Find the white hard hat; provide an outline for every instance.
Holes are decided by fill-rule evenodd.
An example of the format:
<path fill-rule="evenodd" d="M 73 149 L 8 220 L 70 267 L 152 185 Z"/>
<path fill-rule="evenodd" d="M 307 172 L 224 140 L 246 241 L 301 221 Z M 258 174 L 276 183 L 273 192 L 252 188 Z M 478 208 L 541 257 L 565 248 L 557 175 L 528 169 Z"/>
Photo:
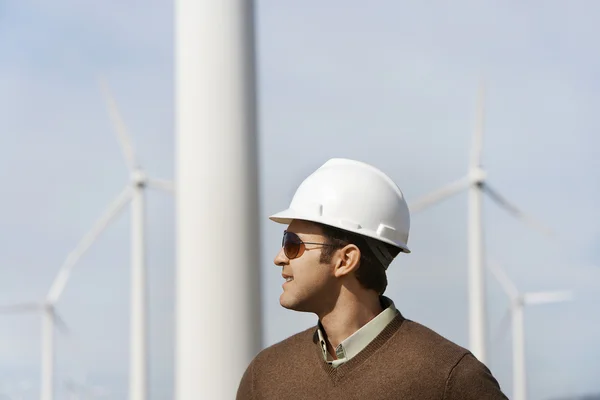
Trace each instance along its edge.
<path fill-rule="evenodd" d="M 378 240 L 396 246 L 406 253 L 411 253 L 407 246 L 410 224 L 409 210 L 403 194 L 396 184 L 383 172 L 371 165 L 358 161 L 347 159 L 335 158 L 329 160 L 304 180 L 295 192 L 289 208 L 273 215 L 268 218 L 278 223 L 288 224 L 295 219 L 317 222 Z"/>

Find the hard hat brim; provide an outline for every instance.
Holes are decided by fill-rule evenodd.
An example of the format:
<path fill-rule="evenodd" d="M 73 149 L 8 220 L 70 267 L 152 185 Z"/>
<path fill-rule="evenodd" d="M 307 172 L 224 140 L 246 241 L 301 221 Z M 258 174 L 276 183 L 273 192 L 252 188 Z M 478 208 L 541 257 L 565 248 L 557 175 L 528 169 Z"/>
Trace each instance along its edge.
<path fill-rule="evenodd" d="M 277 223 L 284 224 L 289 224 L 291 223 L 293 219 L 299 219 L 294 211 L 290 209 L 288 209 L 277 213 L 270 216 L 269 219 Z"/>
<path fill-rule="evenodd" d="M 341 227 L 336 224 L 326 220 L 321 217 L 317 218 L 299 213 L 292 209 L 288 208 L 287 210 L 281 211 L 270 216 L 269 219 L 277 223 L 282 224 L 289 225 L 294 220 L 301 220 L 329 225 L 337 228 L 347 230 L 343 227 Z M 402 244 L 394 243 L 386 240 L 382 240 L 385 242 L 401 249 L 401 251 L 408 254 L 412 252 L 410 250 L 406 245 Z M 374 239 L 380 240 L 382 239 L 369 235 L 368 236 Z M 353 233 L 361 234 L 357 232 Z"/>

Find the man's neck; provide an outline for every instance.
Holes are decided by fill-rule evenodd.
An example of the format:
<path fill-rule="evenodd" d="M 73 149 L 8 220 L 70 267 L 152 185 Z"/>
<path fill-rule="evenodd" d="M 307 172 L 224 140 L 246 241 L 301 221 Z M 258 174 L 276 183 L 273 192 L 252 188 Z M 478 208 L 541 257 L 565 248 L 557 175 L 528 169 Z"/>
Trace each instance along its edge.
<path fill-rule="evenodd" d="M 344 299 L 341 295 L 334 308 L 325 315 L 319 315 L 319 320 L 325 331 L 327 339 L 327 346 L 330 354 L 335 358 L 335 348 L 344 340 L 360 329 L 379 314 L 383 309 L 379 300 L 378 296 L 370 296 L 364 299 L 359 299 L 353 296 L 348 296 Z"/>

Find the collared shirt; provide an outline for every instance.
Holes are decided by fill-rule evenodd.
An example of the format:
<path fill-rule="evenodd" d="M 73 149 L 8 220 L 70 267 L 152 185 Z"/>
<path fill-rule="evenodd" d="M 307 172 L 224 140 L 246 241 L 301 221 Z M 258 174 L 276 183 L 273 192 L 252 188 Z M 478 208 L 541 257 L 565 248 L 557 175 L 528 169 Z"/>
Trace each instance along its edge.
<path fill-rule="evenodd" d="M 355 356 L 380 334 L 383 330 L 396 316 L 399 313 L 392 300 L 382 295 L 380 298 L 384 310 L 374 318 L 339 344 L 335 350 L 337 359 L 334 360 L 332 356 L 328 353 L 325 338 L 324 330 L 319 320 L 317 332 L 323 355 L 325 361 L 334 367 L 337 367 L 348 361 Z"/>

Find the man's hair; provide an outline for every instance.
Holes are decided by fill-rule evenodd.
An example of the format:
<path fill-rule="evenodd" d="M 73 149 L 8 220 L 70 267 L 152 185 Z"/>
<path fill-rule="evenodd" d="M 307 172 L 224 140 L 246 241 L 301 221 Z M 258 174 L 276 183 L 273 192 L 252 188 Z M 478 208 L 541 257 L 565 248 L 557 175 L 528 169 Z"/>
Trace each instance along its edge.
<path fill-rule="evenodd" d="M 326 225 L 318 223 L 327 242 L 333 246 L 324 246 L 321 253 L 320 262 L 325 263 L 330 263 L 335 251 L 349 244 L 354 244 L 359 248 L 361 256 L 358 270 L 356 272 L 356 277 L 359 282 L 364 288 L 376 291 L 379 295 L 383 294 L 387 286 L 387 278 L 385 268 L 372 251 L 366 240 L 375 240 L 373 239 L 367 239 L 360 235 L 347 231 Z M 402 251 L 398 247 L 384 243 L 384 245 L 392 256 L 395 257 Z"/>

